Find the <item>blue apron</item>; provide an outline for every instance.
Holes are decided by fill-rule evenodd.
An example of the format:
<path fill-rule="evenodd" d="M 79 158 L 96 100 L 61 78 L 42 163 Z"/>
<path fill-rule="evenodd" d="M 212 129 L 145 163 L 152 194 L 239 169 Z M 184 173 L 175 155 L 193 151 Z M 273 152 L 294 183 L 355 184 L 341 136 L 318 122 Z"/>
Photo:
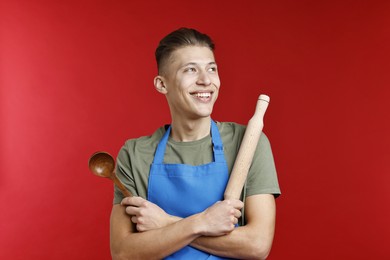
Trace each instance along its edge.
<path fill-rule="evenodd" d="M 148 184 L 148 200 L 156 204 L 169 214 L 184 218 L 203 211 L 218 201 L 223 200 L 223 195 L 228 179 L 228 167 L 224 156 L 222 140 L 215 122 L 211 120 L 211 134 L 213 146 L 213 151 L 214 161 L 207 164 L 196 166 L 181 164 L 164 164 L 164 154 L 170 133 L 171 127 L 169 127 L 157 146 L 154 160 L 151 167 Z M 189 246 L 187 246 L 164 259 L 210 259 L 228 259 L 211 255 L 207 253 Z"/>

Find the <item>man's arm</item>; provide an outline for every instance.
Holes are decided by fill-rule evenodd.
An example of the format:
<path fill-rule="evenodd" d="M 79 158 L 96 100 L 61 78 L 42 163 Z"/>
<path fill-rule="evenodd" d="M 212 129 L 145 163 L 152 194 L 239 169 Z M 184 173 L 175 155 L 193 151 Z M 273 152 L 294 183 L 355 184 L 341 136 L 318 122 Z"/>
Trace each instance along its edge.
<path fill-rule="evenodd" d="M 199 237 L 191 243 L 191 246 L 210 253 L 216 255 L 227 257 L 242 259 L 265 259 L 268 255 L 271 249 L 274 235 L 275 223 L 275 217 L 276 209 L 274 196 L 270 194 L 262 194 L 258 195 L 253 195 L 246 198 L 245 208 L 246 226 L 237 227 L 234 231 L 224 236 L 214 237 Z"/>
<path fill-rule="evenodd" d="M 232 231 L 237 220 L 240 215 L 239 210 L 242 206 L 240 201 L 230 202 L 220 202 L 215 204 L 204 212 L 185 218 L 163 227 L 148 230 L 144 232 L 138 232 L 129 215 L 138 215 L 130 211 L 143 210 L 154 204 L 140 198 L 132 197 L 123 199 L 122 204 L 127 206 L 127 214 L 125 207 L 121 205 L 114 205 L 112 209 L 110 224 L 110 232 L 111 252 L 113 259 L 160 259 L 167 256 L 189 244 L 196 238 L 204 235 L 211 236 L 217 236 L 224 235 Z M 138 222 L 142 222 L 142 217 L 133 217 L 133 221 Z M 142 223 L 137 223 L 137 226 L 142 226 Z"/>
<path fill-rule="evenodd" d="M 114 205 L 112 209 L 110 224 L 110 236 L 111 252 L 113 259 L 161 259 L 185 246 L 198 236 L 199 236 L 199 231 L 194 228 L 197 226 L 192 223 L 197 221 L 193 219 L 187 219 L 165 228 L 151 230 L 148 232 L 136 232 L 135 227 L 132 223 L 123 206 L 119 205 Z"/>

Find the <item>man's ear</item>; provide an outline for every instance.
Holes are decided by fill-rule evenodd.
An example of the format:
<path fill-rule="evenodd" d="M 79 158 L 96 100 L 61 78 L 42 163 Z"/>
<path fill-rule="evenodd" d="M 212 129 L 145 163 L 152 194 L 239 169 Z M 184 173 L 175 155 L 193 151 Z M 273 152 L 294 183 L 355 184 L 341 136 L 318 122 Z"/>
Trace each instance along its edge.
<path fill-rule="evenodd" d="M 166 94 L 167 92 L 167 90 L 164 82 L 164 78 L 161 76 L 156 76 L 154 79 L 154 83 L 155 89 L 159 92 L 163 94 Z"/>

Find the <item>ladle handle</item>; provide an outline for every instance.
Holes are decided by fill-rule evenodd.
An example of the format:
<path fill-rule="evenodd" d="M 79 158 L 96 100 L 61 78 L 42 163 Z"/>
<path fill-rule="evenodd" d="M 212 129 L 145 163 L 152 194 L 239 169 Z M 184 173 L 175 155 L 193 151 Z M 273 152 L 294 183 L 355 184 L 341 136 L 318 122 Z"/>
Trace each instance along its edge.
<path fill-rule="evenodd" d="M 114 172 L 112 175 L 112 179 L 116 186 L 120 189 L 122 193 L 125 197 L 129 197 L 133 195 L 126 189 L 122 183 L 117 177 Z"/>

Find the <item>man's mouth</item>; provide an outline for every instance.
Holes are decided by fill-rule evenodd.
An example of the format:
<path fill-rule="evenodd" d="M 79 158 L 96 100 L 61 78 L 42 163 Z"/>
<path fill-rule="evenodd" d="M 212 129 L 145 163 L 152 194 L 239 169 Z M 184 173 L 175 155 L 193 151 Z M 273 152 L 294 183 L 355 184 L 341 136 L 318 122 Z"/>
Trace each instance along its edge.
<path fill-rule="evenodd" d="M 214 92 L 210 91 L 208 92 L 194 92 L 190 93 L 193 97 L 203 100 L 208 100 L 210 97 L 211 99 L 211 97 L 213 93 Z"/>
<path fill-rule="evenodd" d="M 199 98 L 207 98 L 211 97 L 211 93 L 209 92 L 203 92 L 201 93 L 192 93 L 191 95 L 196 97 Z"/>

